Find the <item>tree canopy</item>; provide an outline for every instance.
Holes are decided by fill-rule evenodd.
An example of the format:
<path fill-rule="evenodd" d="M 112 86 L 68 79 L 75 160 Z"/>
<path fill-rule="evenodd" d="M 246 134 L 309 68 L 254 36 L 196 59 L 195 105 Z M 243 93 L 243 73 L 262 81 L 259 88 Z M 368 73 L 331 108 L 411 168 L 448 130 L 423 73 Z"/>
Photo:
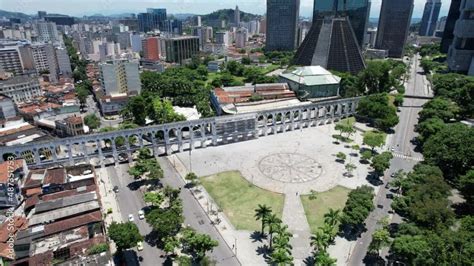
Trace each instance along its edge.
<path fill-rule="evenodd" d="M 385 131 L 398 124 L 399 119 L 396 113 L 396 108 L 389 102 L 389 98 L 387 94 L 383 93 L 384 94 L 376 94 L 370 95 L 361 99 L 357 108 L 358 115 L 367 119 L 370 121 L 378 128 Z"/>
<path fill-rule="evenodd" d="M 138 228 L 134 223 L 130 222 L 122 223 L 112 222 L 108 229 L 108 234 L 110 238 L 114 241 L 119 251 L 130 248 L 136 246 L 138 242 L 143 241 L 143 236 L 140 235 Z"/>

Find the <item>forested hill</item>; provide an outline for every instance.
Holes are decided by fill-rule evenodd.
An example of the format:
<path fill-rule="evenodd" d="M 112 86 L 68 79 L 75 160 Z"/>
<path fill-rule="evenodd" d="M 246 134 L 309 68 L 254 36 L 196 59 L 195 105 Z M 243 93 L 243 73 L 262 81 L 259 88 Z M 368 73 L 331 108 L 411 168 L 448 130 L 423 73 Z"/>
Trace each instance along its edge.
<path fill-rule="evenodd" d="M 233 9 L 223 9 L 211 13 L 206 15 L 201 15 L 201 19 L 203 24 L 204 24 L 209 21 L 221 20 L 225 20 L 227 23 L 232 22 L 234 22 L 234 16 L 235 10 Z M 242 22 L 247 22 L 254 19 L 261 17 L 260 15 L 257 15 L 240 11 L 240 17 Z"/>

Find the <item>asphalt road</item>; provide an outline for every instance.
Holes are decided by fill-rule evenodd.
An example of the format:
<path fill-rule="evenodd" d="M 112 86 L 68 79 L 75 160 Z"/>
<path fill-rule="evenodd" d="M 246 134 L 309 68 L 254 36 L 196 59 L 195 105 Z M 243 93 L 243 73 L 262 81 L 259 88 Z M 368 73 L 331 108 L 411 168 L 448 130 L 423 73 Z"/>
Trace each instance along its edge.
<path fill-rule="evenodd" d="M 395 128 L 395 134 L 389 139 L 389 147 L 393 147 L 395 154 L 402 155 L 407 157 L 396 156 L 392 159 L 390 168 L 383 178 L 383 182 L 375 199 L 375 204 L 376 208 L 369 216 L 366 221 L 366 230 L 358 240 L 354 249 L 347 262 L 347 265 L 363 265 L 372 237 L 373 232 L 380 226 L 376 223 L 390 214 L 389 211 L 392 200 L 387 197 L 388 194 L 394 194 L 384 187 L 391 179 L 390 175 L 401 169 L 408 173 L 418 161 L 412 159 L 415 158 L 422 158 L 422 154 L 415 151 L 415 145 L 410 142 L 416 135 L 414 128 L 418 121 L 418 115 L 422 105 L 428 100 L 405 98 L 403 106 L 400 110 L 399 114 L 400 122 Z M 423 75 L 423 71 L 419 65 L 420 60 L 419 56 L 415 56 L 412 61 L 411 72 L 410 78 L 406 84 L 406 95 L 430 96 L 431 92 L 428 87 L 429 85 Z M 399 223 L 401 220 L 399 216 L 394 214 L 391 221 L 393 223 Z M 386 250 L 381 254 L 387 254 Z"/>
<path fill-rule="evenodd" d="M 137 225 L 142 235 L 144 236 L 150 233 L 152 229 L 146 222 L 145 220 L 139 220 L 137 212 L 145 206 L 142 193 L 138 190 L 134 191 L 127 187 L 129 183 L 133 182 L 133 178 L 128 175 L 127 171 L 129 167 L 128 164 L 123 164 L 116 166 L 110 166 L 106 168 L 108 176 L 110 179 L 113 186 L 119 186 L 119 191 L 116 195 L 123 221 L 128 221 L 128 215 L 131 214 L 134 216 L 134 221 Z M 160 257 L 165 253 L 155 247 L 153 247 L 144 241 L 144 248 L 141 252 L 135 249 L 137 256 L 144 258 L 140 263 L 140 265 L 160 265 L 164 262 L 164 258 Z M 133 258 L 132 253 L 129 252 L 127 258 L 127 265 L 139 265 L 135 258 Z"/>
<path fill-rule="evenodd" d="M 189 225 L 198 231 L 209 235 L 214 239 L 219 241 L 219 245 L 208 255 L 220 265 L 240 265 L 233 253 L 211 223 L 205 212 L 193 197 L 189 190 L 184 188 L 184 182 L 178 176 L 170 162 L 165 158 L 158 158 L 159 162 L 164 171 L 165 178 L 162 181 L 163 185 L 168 185 L 175 188 L 182 188 L 180 196 L 183 201 L 183 211 L 185 218 L 185 224 Z M 128 184 L 134 181 L 127 173 L 129 166 L 128 164 L 120 164 L 122 165 L 106 167 L 113 186 L 119 186 L 119 192 L 116 194 L 122 217 L 124 221 L 128 221 L 128 215 L 133 214 L 135 221 L 142 235 L 146 235 L 152 231 L 151 227 L 143 220 L 138 220 L 138 211 L 145 206 L 142 193 L 139 189 L 134 191 L 129 188 Z M 164 261 L 163 252 L 155 247 L 153 247 L 144 242 L 144 250 L 136 253 L 143 259 L 139 265 L 161 265 Z M 132 262 L 133 258 L 128 258 L 127 261 L 131 265 L 137 265 Z"/>

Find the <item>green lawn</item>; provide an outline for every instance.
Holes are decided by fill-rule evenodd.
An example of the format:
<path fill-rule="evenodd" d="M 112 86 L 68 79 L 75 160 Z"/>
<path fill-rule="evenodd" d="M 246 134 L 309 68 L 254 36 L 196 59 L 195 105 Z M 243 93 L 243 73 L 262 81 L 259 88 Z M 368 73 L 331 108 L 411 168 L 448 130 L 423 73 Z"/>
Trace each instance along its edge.
<path fill-rule="evenodd" d="M 272 64 L 268 66 L 263 69 L 263 74 L 267 74 L 281 67 L 279 66 L 281 65 Z"/>
<path fill-rule="evenodd" d="M 317 228 L 324 224 L 324 214 L 328 212 L 330 208 L 335 209 L 343 209 L 347 200 L 350 189 L 345 188 L 340 186 L 338 186 L 326 192 L 317 193 L 317 199 L 313 200 L 310 200 L 308 195 L 300 196 L 304 207 L 306 216 L 310 226 L 313 233 L 317 230 Z"/>
<path fill-rule="evenodd" d="M 268 191 L 255 186 L 242 177 L 240 172 L 236 171 L 223 172 L 215 175 L 200 178 L 202 184 L 214 200 L 224 212 L 237 230 L 249 230 L 251 231 L 260 230 L 261 226 L 261 222 L 255 220 L 254 215 L 258 204 L 264 204 L 268 206 L 281 218 L 282 216 L 284 201 L 284 195 Z"/>

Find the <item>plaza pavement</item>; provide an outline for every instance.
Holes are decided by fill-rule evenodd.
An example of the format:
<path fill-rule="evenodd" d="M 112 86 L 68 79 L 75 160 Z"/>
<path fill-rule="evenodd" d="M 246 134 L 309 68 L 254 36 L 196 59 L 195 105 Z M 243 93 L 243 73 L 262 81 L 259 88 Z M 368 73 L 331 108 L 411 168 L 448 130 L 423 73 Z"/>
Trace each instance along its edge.
<path fill-rule="evenodd" d="M 256 139 L 214 147 L 210 147 L 172 155 L 168 157 L 183 178 L 188 172 L 193 172 L 200 176 L 207 176 L 227 171 L 238 170 L 250 182 L 259 187 L 271 191 L 285 194 L 285 201 L 283 213 L 283 222 L 288 225 L 293 237 L 291 241 L 295 265 L 304 265 L 303 261 L 311 254 L 310 239 L 311 233 L 300 198 L 301 195 L 308 194 L 313 190 L 320 192 L 326 191 L 338 185 L 353 189 L 361 185 L 369 184 L 366 178 L 369 172 L 369 165 L 359 164 L 359 157 L 352 157 L 349 153 L 359 153 L 350 149 L 350 145 L 357 144 L 362 147 L 362 132 L 358 131 L 351 137 L 355 141 L 348 145 L 343 143 L 337 145 L 333 143 L 332 134 L 339 134 L 332 124 L 263 137 Z M 224 213 L 217 213 L 221 223 L 216 226 L 228 245 L 234 249 L 237 245 L 237 256 L 242 265 L 266 265 L 262 256 L 257 250 L 266 243 L 255 241 L 250 237 L 252 232 L 235 229 L 227 218 Z M 338 259 L 337 265 L 344 265 L 355 243 L 337 237 L 335 246 L 328 248 L 331 256 Z M 205 209 L 217 209 L 210 196 L 203 190 L 196 195 L 199 202 Z M 345 169 L 345 164 L 350 162 L 358 166 L 351 178 L 344 177 Z M 345 163 L 336 162 L 335 155 L 339 152 L 344 152 L 347 156 Z M 377 192 L 378 188 L 374 187 Z"/>

